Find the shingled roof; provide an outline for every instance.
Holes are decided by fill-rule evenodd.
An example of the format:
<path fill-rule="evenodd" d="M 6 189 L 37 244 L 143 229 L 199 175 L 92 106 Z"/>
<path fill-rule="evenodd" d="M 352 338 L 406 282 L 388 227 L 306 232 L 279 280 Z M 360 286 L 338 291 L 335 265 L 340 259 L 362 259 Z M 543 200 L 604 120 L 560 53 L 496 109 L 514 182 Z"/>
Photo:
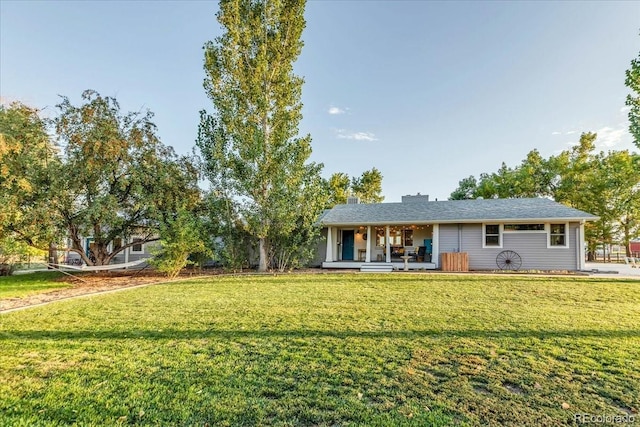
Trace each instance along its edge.
<path fill-rule="evenodd" d="M 338 205 L 323 214 L 319 221 L 322 225 L 329 226 L 400 224 L 439 223 L 464 223 L 494 221 L 500 222 L 507 221 L 521 222 L 526 221 L 538 221 L 545 222 L 558 220 L 569 221 L 594 220 L 598 217 L 583 211 L 569 207 L 548 199 L 540 198 L 520 198 L 516 199 L 487 199 L 393 203 L 361 204 L 354 204 Z"/>

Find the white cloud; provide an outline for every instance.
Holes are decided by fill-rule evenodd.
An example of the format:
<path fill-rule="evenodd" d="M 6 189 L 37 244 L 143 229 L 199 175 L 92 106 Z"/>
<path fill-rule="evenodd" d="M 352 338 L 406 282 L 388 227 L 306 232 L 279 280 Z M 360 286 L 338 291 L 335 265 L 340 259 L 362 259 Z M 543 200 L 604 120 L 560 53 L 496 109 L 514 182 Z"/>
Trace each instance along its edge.
<path fill-rule="evenodd" d="M 597 135 L 596 143 L 598 147 L 605 148 L 611 148 L 621 143 L 623 138 L 627 132 L 626 129 L 622 128 L 614 129 L 610 127 L 604 127 L 596 131 Z"/>
<path fill-rule="evenodd" d="M 343 114 L 347 111 L 346 110 L 338 107 L 332 106 L 328 109 L 328 113 L 331 115 L 336 115 Z"/>
<path fill-rule="evenodd" d="M 573 130 L 566 132 L 566 135 L 571 135 L 576 133 L 579 131 Z"/>
<path fill-rule="evenodd" d="M 627 106 L 620 108 L 620 113 L 621 113 L 625 114 L 629 112 L 631 108 L 630 106 Z"/>
<path fill-rule="evenodd" d="M 557 131 L 555 131 L 550 134 L 554 135 L 561 135 L 561 132 Z"/>
<path fill-rule="evenodd" d="M 350 132 L 343 129 L 336 130 L 338 139 L 346 139 L 360 141 L 376 141 L 378 140 L 373 133 L 369 132 Z"/>

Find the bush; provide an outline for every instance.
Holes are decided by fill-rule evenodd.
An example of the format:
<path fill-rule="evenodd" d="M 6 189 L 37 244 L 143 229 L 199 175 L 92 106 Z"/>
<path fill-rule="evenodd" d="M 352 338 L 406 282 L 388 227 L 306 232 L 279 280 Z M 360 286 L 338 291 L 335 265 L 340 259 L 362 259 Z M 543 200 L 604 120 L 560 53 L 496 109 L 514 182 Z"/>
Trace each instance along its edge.
<path fill-rule="evenodd" d="M 202 224 L 195 214 L 185 209 L 180 209 L 173 218 L 168 218 L 160 228 L 160 244 L 158 249 L 154 251 L 154 257 L 149 262 L 159 271 L 171 278 L 176 277 L 185 266 L 194 262 L 189 260 L 190 254 L 200 254 L 206 257 L 207 249 L 203 240 Z"/>

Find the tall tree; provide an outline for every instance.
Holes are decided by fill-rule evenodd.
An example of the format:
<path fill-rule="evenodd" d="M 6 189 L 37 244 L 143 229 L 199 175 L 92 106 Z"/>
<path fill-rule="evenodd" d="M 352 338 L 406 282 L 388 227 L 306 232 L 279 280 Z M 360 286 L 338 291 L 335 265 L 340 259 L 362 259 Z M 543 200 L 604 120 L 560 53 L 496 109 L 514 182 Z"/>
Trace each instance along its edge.
<path fill-rule="evenodd" d="M 557 201 L 576 208 L 590 211 L 590 204 L 594 203 L 594 195 L 589 192 L 594 190 L 597 179 L 593 177 L 597 172 L 599 168 L 598 164 L 594 163 L 593 151 L 595 150 L 596 133 L 589 132 L 581 134 L 578 144 L 574 146 L 569 150 L 562 151 L 551 163 L 560 168 L 556 171 L 560 178 L 560 182 L 553 195 L 554 199 Z"/>
<path fill-rule="evenodd" d="M 598 180 L 605 182 L 604 187 L 606 188 L 603 199 L 606 203 L 606 211 L 613 225 L 616 239 L 624 245 L 627 256 L 631 256 L 630 242 L 633 237 L 640 236 L 640 155 L 625 150 L 623 151 L 612 151 L 602 158 Z"/>
<path fill-rule="evenodd" d="M 58 139 L 64 147 L 64 154 L 57 170 L 53 175 L 53 190 L 50 202 L 58 214 L 59 224 L 71 241 L 71 250 L 79 254 L 87 265 L 107 265 L 120 252 L 133 245 L 157 240 L 161 223 L 171 221 L 181 207 L 188 209 L 198 203 L 197 170 L 187 158 L 178 158 L 170 147 L 164 146 L 157 138 L 151 112 L 122 114 L 116 98 L 100 96 L 97 92 L 89 90 L 82 94 L 83 104 L 75 107 L 66 96 L 58 106 L 60 113 L 54 121 Z M 92 256 L 86 253 L 82 243 L 82 237 L 92 237 Z"/>
<path fill-rule="evenodd" d="M 276 207 L 272 222 L 273 226 L 269 238 L 270 251 L 269 255 L 270 265 L 280 271 L 303 266 L 312 259 L 317 246 L 319 234 L 319 228 L 317 222 L 318 217 L 325 207 L 328 197 L 324 183 L 320 175 L 320 167 L 316 165 L 308 165 L 304 174 L 302 185 L 298 191 L 290 191 L 289 195 L 283 194 L 283 197 L 278 198 L 280 205 Z"/>
<path fill-rule="evenodd" d="M 38 110 L 20 103 L 14 103 L 8 106 L 0 105 L 0 239 L 9 238 L 24 242 L 30 246 L 45 249 L 52 240 L 56 240 L 58 236 L 53 225 L 56 221 L 56 214 L 48 200 L 56 195 L 51 193 L 52 168 L 59 160 L 56 156 L 56 149 L 48 135 L 46 122 L 40 115 Z"/>
<path fill-rule="evenodd" d="M 227 269 L 235 272 L 240 271 L 249 266 L 253 240 L 252 236 L 248 233 L 246 224 L 239 211 L 239 204 L 220 191 L 212 190 L 206 196 L 206 229 L 212 238 L 210 246 L 217 260 Z"/>
<path fill-rule="evenodd" d="M 378 203 L 384 201 L 384 196 L 382 196 L 382 183 L 383 177 L 380 171 L 375 167 L 370 170 L 364 171 L 360 177 L 355 177 L 351 178 L 348 174 L 340 172 L 334 174 L 325 182 L 325 186 L 329 194 L 329 197 L 326 208 L 330 208 L 338 204 L 346 204 L 348 197 L 353 196 L 358 197 L 361 203 Z"/>
<path fill-rule="evenodd" d="M 514 182 L 514 193 L 518 194 L 518 197 L 549 197 L 553 195 L 555 173 L 546 159 L 541 156 L 538 150 L 534 149 L 528 153 L 526 158 L 522 162 L 513 172 Z"/>
<path fill-rule="evenodd" d="M 354 195 L 360 198 L 363 203 L 379 203 L 384 200 L 384 196 L 382 196 L 382 183 L 383 177 L 380 171 L 375 167 L 370 170 L 364 172 L 360 177 L 352 179 L 352 190 Z"/>
<path fill-rule="evenodd" d="M 327 183 L 327 189 L 329 193 L 328 207 L 329 208 L 338 204 L 347 204 L 347 199 L 351 194 L 351 180 L 348 174 L 340 172 L 336 173 L 332 174 Z"/>
<path fill-rule="evenodd" d="M 293 65 L 300 53 L 303 45 L 301 35 L 305 25 L 304 15 L 305 0 L 221 0 L 217 18 L 223 29 L 223 35 L 205 44 L 205 89 L 215 108 L 214 116 L 202 113 L 198 144 L 205 160 L 205 169 L 215 190 L 237 208 L 230 210 L 239 212 L 249 234 L 258 240 L 259 271 L 265 271 L 269 268 L 270 239 L 275 227 L 282 225 L 281 217 L 290 217 L 290 210 L 303 210 L 308 203 L 293 195 L 305 194 L 305 174 L 318 172 L 314 165 L 306 164 L 311 153 L 310 136 L 297 137 L 302 105 L 300 100 L 303 79 L 293 73 Z"/>
<path fill-rule="evenodd" d="M 640 149 L 640 51 L 638 57 L 632 60 L 630 69 L 626 71 L 625 85 L 634 93 L 627 95 L 626 105 L 630 107 L 628 114 L 629 122 L 629 130 L 634 139 L 634 144 Z"/>
<path fill-rule="evenodd" d="M 458 187 L 450 194 L 449 200 L 463 200 L 472 199 L 476 198 L 476 189 L 478 184 L 476 179 L 472 174 L 470 176 L 459 181 Z"/>

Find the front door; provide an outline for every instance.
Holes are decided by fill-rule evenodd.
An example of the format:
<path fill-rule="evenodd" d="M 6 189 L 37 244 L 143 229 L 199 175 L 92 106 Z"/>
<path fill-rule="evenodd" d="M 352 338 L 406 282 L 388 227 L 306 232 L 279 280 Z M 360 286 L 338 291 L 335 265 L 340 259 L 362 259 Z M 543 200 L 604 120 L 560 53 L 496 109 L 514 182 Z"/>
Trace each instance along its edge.
<path fill-rule="evenodd" d="M 354 230 L 342 230 L 342 260 L 354 260 Z"/>

